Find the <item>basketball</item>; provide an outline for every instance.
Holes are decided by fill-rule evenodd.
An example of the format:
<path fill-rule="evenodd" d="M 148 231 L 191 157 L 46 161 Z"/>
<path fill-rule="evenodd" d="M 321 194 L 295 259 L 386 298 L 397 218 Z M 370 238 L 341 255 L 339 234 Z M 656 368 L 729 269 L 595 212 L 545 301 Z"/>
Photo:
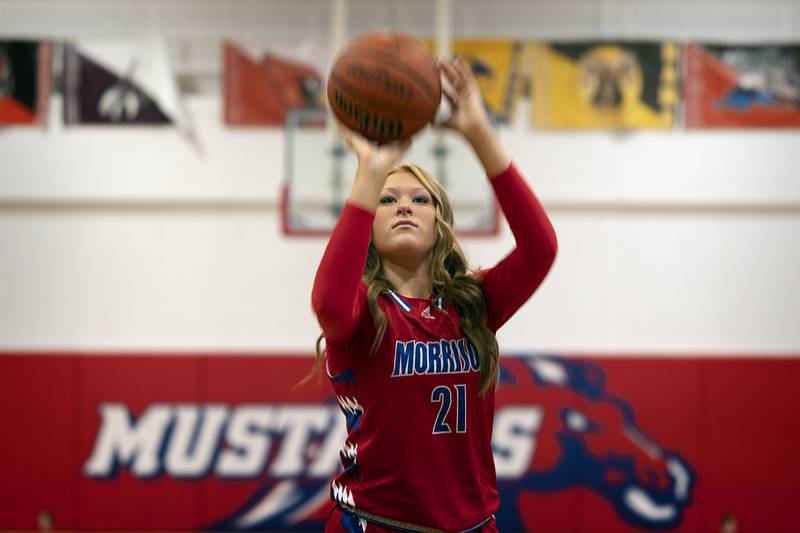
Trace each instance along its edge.
<path fill-rule="evenodd" d="M 419 131 L 434 117 L 441 98 L 441 88 L 439 75 L 435 62 L 420 40 L 412 36 L 393 32 L 382 32 L 363 35 L 351 41 L 335 61 L 330 73 L 327 88 L 328 101 L 337 119 L 345 125 L 372 140 L 381 143 L 405 139 Z"/>

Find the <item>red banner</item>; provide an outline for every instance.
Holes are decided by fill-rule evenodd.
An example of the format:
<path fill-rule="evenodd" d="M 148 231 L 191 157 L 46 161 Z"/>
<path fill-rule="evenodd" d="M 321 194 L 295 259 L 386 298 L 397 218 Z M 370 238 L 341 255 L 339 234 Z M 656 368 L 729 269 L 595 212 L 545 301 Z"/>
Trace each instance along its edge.
<path fill-rule="evenodd" d="M 138 355 L 0 354 L 0 379 L 4 396 L 0 409 L 4 431 L 4 452 L 0 459 L 0 529 L 33 530 L 50 521 L 57 530 L 319 530 L 329 509 L 329 480 L 340 466 L 339 450 L 345 438 L 344 419 L 326 382 L 294 387 L 311 366 L 311 357 L 234 355 Z M 717 531 L 723 519 L 737 521 L 741 531 L 796 532 L 793 503 L 800 490 L 800 458 L 793 456 L 800 438 L 800 409 L 793 395 L 800 378 L 800 358 L 720 358 L 606 357 L 581 359 L 569 356 L 525 355 L 503 357 L 493 440 L 502 505 L 496 517 L 501 531 L 595 532 L 648 530 Z"/>
<path fill-rule="evenodd" d="M 224 46 L 224 111 L 226 124 L 238 126 L 285 126 L 287 112 L 294 110 L 323 110 L 323 94 L 322 77 L 313 64 L 295 58 L 269 53 L 255 59 L 249 56 L 246 51 L 227 41 Z"/>
<path fill-rule="evenodd" d="M 800 46 L 792 45 L 718 45 L 691 43 L 685 47 L 685 94 L 686 126 L 699 128 L 718 127 L 800 127 Z"/>
<path fill-rule="evenodd" d="M 45 125 L 47 118 L 47 108 L 50 92 L 51 44 L 47 42 L 12 40 L 0 40 L 0 125 Z"/>

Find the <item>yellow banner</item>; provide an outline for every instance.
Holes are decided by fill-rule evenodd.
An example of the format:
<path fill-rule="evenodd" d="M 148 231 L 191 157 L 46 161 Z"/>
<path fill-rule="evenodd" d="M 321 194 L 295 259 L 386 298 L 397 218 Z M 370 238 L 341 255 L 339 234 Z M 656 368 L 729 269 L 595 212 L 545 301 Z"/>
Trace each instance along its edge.
<path fill-rule="evenodd" d="M 565 43 L 531 44 L 529 50 L 533 81 L 532 107 L 532 122 L 537 128 L 671 128 L 674 124 L 678 92 L 678 46 L 674 43 L 621 42 L 617 43 Z"/>
<path fill-rule="evenodd" d="M 455 39 L 452 43 L 452 55 L 464 57 L 470 64 L 480 87 L 488 113 L 495 123 L 509 123 L 512 119 L 521 94 L 524 80 L 522 70 L 524 63 L 525 46 L 523 42 L 510 39 Z M 426 44 L 431 52 L 435 52 L 435 43 L 429 39 Z"/>
<path fill-rule="evenodd" d="M 481 90 L 488 112 L 493 120 L 500 123 L 511 123 L 521 93 L 523 78 L 521 71 L 524 47 L 522 42 L 505 39 L 456 39 L 453 44 L 453 54 L 463 56 L 471 65 Z"/>

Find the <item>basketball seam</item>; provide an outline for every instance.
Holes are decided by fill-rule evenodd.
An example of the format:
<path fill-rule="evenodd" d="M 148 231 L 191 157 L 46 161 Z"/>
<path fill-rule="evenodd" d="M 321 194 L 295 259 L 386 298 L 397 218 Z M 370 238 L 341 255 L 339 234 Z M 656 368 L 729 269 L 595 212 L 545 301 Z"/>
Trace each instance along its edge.
<path fill-rule="evenodd" d="M 354 46 L 350 50 L 357 50 L 368 55 L 373 54 L 378 60 L 392 59 L 398 62 L 393 66 L 401 71 L 406 76 L 414 79 L 420 86 L 433 103 L 437 103 L 437 96 L 434 90 L 426 80 L 414 69 L 394 56 L 377 50 L 360 46 Z M 434 65 L 434 73 L 436 71 Z"/>
<path fill-rule="evenodd" d="M 344 92 L 359 100 L 363 104 L 373 107 L 376 112 L 381 112 L 380 109 L 390 104 L 395 107 L 402 108 L 402 112 L 394 113 L 400 118 L 408 119 L 407 118 L 419 120 L 428 122 L 435 113 L 435 111 L 429 114 L 414 112 L 416 107 L 412 106 L 398 105 L 392 102 L 376 100 L 370 97 L 365 93 L 357 88 L 334 73 L 331 73 L 331 80 L 335 85 L 340 87 Z"/>

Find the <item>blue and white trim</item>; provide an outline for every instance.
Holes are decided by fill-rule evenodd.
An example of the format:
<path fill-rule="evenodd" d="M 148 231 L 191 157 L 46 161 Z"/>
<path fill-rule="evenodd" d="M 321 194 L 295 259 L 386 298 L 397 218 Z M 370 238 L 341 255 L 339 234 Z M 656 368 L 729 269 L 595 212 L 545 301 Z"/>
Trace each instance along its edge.
<path fill-rule="evenodd" d="M 411 312 L 412 306 L 407 302 L 398 294 L 391 290 L 387 290 L 388 294 L 398 303 L 405 312 Z M 443 309 L 443 300 L 442 296 L 438 296 L 434 301 L 435 307 L 439 309 Z"/>
<path fill-rule="evenodd" d="M 391 297 L 399 304 L 404 311 L 410 312 L 412 308 L 402 297 L 390 289 L 388 292 Z"/>

